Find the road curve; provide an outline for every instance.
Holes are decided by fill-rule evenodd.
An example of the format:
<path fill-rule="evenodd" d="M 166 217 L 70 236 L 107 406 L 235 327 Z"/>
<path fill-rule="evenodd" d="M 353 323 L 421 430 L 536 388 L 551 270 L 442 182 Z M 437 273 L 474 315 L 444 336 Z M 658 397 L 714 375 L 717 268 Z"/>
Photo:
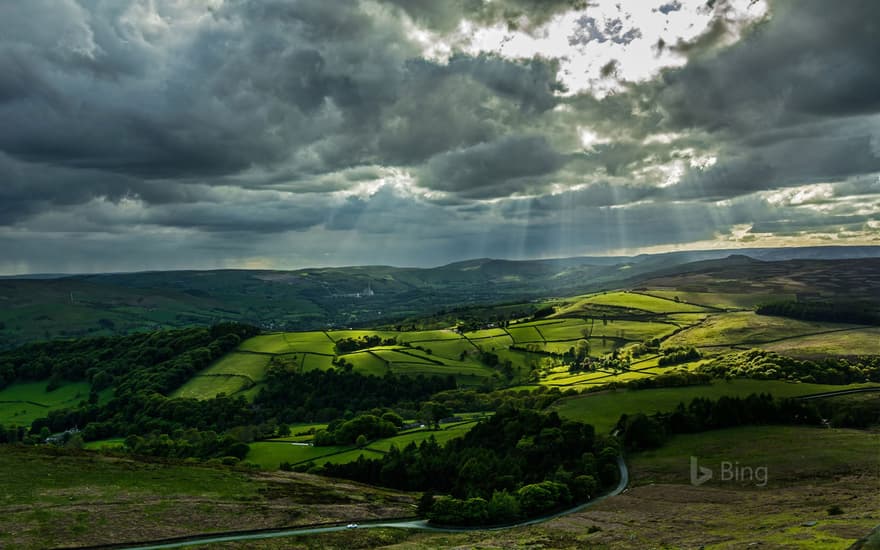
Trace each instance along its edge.
<path fill-rule="evenodd" d="M 507 525 L 490 527 L 441 527 L 432 525 L 424 520 L 394 521 L 379 521 L 359 524 L 358 529 L 383 528 L 394 528 L 449 533 L 472 531 L 494 531 L 538 524 L 563 516 L 581 511 L 611 497 L 623 493 L 629 482 L 629 471 L 622 457 L 618 457 L 618 463 L 620 478 L 618 485 L 611 491 L 578 506 L 545 516 Z M 214 534 L 200 537 L 196 536 L 182 540 L 164 542 L 160 541 L 108 545 L 104 548 L 125 548 L 131 550 L 152 550 L 176 548 L 198 545 L 250 540 L 257 540 L 283 537 L 320 534 L 343 531 L 350 529 L 342 525 L 336 526 L 304 528 L 295 528 L 279 531 L 255 533 Z"/>

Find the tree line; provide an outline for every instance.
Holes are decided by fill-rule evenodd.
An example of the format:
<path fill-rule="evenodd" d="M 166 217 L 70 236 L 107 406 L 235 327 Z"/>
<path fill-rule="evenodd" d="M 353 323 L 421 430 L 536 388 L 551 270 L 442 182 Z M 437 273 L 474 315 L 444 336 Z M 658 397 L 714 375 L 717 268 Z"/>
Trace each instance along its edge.
<path fill-rule="evenodd" d="M 866 302 L 850 302 L 836 303 L 820 301 L 792 301 L 788 300 L 769 303 L 757 306 L 756 311 L 760 315 L 782 316 L 802 320 L 873 325 L 880 325 L 880 306 L 874 303 Z"/>

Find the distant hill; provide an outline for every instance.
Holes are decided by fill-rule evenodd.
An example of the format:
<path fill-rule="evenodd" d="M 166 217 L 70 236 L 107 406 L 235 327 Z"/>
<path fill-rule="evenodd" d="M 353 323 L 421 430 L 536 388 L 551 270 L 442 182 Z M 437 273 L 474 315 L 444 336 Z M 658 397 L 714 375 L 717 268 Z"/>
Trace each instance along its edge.
<path fill-rule="evenodd" d="M 771 289 L 785 288 L 787 292 L 817 292 L 877 296 L 880 247 L 809 247 L 787 248 L 687 251 L 648 255 L 527 260 L 475 259 L 432 268 L 399 268 L 386 265 L 288 270 L 249 270 L 162 271 L 62 276 L 48 275 L 7 277 L 0 280 L 0 347 L 51 338 L 124 333 L 166 327 L 200 325 L 233 320 L 255 324 L 266 330 L 300 330 L 363 325 L 381 320 L 419 316 L 449 307 L 519 301 L 648 284 L 673 288 L 710 288 L 726 292 L 758 285 Z"/>

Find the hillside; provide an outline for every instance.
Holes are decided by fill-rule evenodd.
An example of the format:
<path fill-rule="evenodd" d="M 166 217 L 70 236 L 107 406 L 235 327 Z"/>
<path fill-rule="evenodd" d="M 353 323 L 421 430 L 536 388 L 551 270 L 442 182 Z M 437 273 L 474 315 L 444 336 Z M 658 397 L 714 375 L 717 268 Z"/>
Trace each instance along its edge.
<path fill-rule="evenodd" d="M 253 324 L 267 330 L 311 330 L 332 327 L 367 326 L 381 321 L 395 323 L 454 308 L 503 302 L 516 302 L 623 287 L 675 288 L 680 291 L 710 291 L 753 294 L 783 292 L 825 295 L 842 294 L 880 301 L 880 260 L 869 258 L 880 256 L 880 247 L 822 247 L 790 249 L 759 249 L 682 252 L 630 257 L 588 257 L 522 261 L 477 259 L 426 269 L 379 266 L 303 269 L 291 271 L 246 270 L 178 271 L 85 275 L 50 278 L 0 278 L 0 348 L 36 340 L 130 333 L 136 331 L 237 321 Z"/>
<path fill-rule="evenodd" d="M 16 474 L 5 478 L 0 503 L 0 546 L 11 548 L 33 549 L 125 543 L 222 531 L 288 527 L 330 522 L 407 517 L 413 516 L 415 500 L 412 495 L 341 481 L 331 481 L 306 474 L 257 472 L 214 465 L 197 465 L 163 461 L 144 462 L 120 456 L 104 456 L 94 453 L 0 445 L 0 470 Z"/>

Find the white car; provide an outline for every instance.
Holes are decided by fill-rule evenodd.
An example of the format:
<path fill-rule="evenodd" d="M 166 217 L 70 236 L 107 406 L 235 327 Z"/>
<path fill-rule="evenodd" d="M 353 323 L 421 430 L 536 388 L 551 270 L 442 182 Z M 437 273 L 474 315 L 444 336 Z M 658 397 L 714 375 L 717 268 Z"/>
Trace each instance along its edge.
<path fill-rule="evenodd" d="M 351 529 L 358 528 L 358 524 L 356 523 L 350 523 L 348 524 L 347 524 L 346 528 Z"/>

